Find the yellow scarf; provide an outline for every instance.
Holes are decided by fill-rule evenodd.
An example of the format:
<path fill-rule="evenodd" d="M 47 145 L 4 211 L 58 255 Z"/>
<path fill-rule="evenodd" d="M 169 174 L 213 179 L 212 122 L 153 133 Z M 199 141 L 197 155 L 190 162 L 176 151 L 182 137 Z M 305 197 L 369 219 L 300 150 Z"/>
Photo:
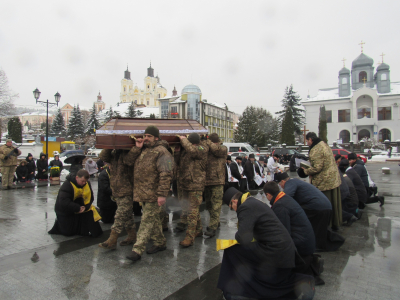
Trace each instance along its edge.
<path fill-rule="evenodd" d="M 73 201 L 74 201 L 79 198 L 83 198 L 84 202 L 84 205 L 86 205 L 90 203 L 91 199 L 91 191 L 89 185 L 90 184 L 84 184 L 86 185 L 81 188 L 78 188 L 74 183 L 70 182 L 74 190 L 74 197 Z M 96 209 L 92 204 L 91 207 L 86 211 L 84 212 L 93 211 L 94 222 L 95 221 L 96 222 L 101 219 L 101 217 L 98 213 Z"/>
<path fill-rule="evenodd" d="M 218 239 L 216 241 L 216 250 L 218 251 L 223 250 L 230 247 L 240 243 L 236 240 L 232 240 Z M 243 204 L 247 199 L 250 195 L 249 191 L 248 193 L 243 194 L 241 198 L 241 204 Z M 256 241 L 253 237 L 253 241 L 252 242 Z"/>

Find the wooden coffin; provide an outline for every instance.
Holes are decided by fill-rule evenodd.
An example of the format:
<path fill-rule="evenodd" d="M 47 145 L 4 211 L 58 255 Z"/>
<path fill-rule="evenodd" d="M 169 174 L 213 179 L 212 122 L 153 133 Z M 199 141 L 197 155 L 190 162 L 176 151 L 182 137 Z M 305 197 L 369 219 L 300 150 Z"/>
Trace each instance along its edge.
<path fill-rule="evenodd" d="M 156 126 L 159 130 L 161 139 L 167 141 L 170 145 L 178 143 L 180 142 L 178 135 L 188 135 L 194 132 L 203 135 L 208 133 L 207 129 L 198 122 L 194 120 L 176 119 L 153 119 L 131 118 L 123 118 L 119 119 L 112 119 L 96 131 L 96 143 L 95 147 L 99 149 L 129 149 L 136 144 L 134 138 L 142 137 L 147 126 L 152 125 Z"/>

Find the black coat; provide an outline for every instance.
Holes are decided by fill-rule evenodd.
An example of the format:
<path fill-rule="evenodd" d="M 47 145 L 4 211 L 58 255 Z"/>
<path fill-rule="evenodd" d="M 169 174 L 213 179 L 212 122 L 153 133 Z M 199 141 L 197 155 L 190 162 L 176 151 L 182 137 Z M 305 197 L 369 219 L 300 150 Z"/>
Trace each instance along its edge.
<path fill-rule="evenodd" d="M 243 204 L 239 205 L 237 210 L 238 224 L 238 230 L 235 235 L 235 239 L 239 242 L 241 246 L 249 248 L 252 253 L 259 261 L 267 264 L 270 266 L 278 268 L 293 268 L 295 265 L 295 247 L 289 233 L 268 205 L 250 196 Z M 257 241 L 252 243 L 253 238 Z"/>
<path fill-rule="evenodd" d="M 31 173 L 35 174 L 36 169 L 36 165 L 34 160 L 33 159 L 31 160 L 28 159 L 28 157 L 26 158 L 28 171 L 29 175 Z"/>
<path fill-rule="evenodd" d="M 366 203 L 368 197 L 366 189 L 360 177 L 354 169 L 351 168 L 346 171 L 346 175 L 350 178 L 356 190 L 359 202 Z"/>
<path fill-rule="evenodd" d="M 62 184 L 58 193 L 55 205 L 55 211 L 57 215 L 66 216 L 70 215 L 74 215 L 75 213 L 80 211 L 80 206 L 85 206 L 85 211 L 89 209 L 92 204 L 94 199 L 93 195 L 93 191 L 91 187 L 90 182 L 87 182 L 90 188 L 91 192 L 91 199 L 90 204 L 84 205 L 82 198 L 77 200 L 73 201 L 74 197 L 74 190 L 71 184 L 71 182 L 79 188 L 83 188 L 77 184 L 75 177 L 67 176 L 67 180 Z"/>
<path fill-rule="evenodd" d="M 38 160 L 37 161 L 37 169 L 39 173 L 43 173 L 42 169 L 43 170 L 45 170 L 45 173 L 48 169 L 48 163 L 47 159 L 42 160 L 42 159 Z"/>
<path fill-rule="evenodd" d="M 248 159 L 247 159 L 243 157 L 242 160 L 242 165 L 244 168 L 244 166 Z"/>
<path fill-rule="evenodd" d="M 366 189 L 368 190 L 369 188 L 368 173 L 365 167 L 364 161 L 357 159 L 356 162 L 352 168 L 355 170 L 360 177 Z"/>
<path fill-rule="evenodd" d="M 26 177 L 24 178 L 27 179 L 28 173 L 28 167 L 25 165 L 26 166 L 20 165 L 16 168 L 16 172 L 18 179 L 22 179 L 22 177 Z"/>
<path fill-rule="evenodd" d="M 348 197 L 349 197 L 350 193 L 348 184 L 345 181 L 342 173 L 339 169 L 339 173 L 341 180 L 340 190 L 341 196 L 342 201 Z"/>
<path fill-rule="evenodd" d="M 344 202 L 349 206 L 357 208 L 359 203 L 357 192 L 351 179 L 345 174 L 344 174 L 343 178 L 343 182 L 348 186 L 349 192 L 348 196 L 344 198 Z"/>
<path fill-rule="evenodd" d="M 311 224 L 304 211 L 300 206 L 294 199 L 289 196 L 285 195 L 276 202 L 276 194 L 270 202 L 272 209 L 278 218 L 282 223 L 288 231 L 291 236 L 299 254 L 302 256 L 310 255 L 314 253 L 316 245 L 314 232 Z"/>
<path fill-rule="evenodd" d="M 241 177 L 241 175 L 239 171 L 238 165 L 234 162 L 231 162 L 230 166 L 231 172 L 232 177 L 233 177 L 240 181 Z"/>
<path fill-rule="evenodd" d="M 106 169 L 104 169 L 100 174 L 98 178 L 98 185 L 97 202 L 97 206 L 101 208 L 102 209 L 113 208 L 117 206 L 116 202 L 112 201 L 111 197 L 112 195 L 112 190 L 110 186 L 110 179 Z"/>
<path fill-rule="evenodd" d="M 63 163 L 59 160 L 53 160 L 50 162 L 50 166 L 52 167 L 55 166 L 60 168 L 60 173 L 63 169 Z"/>
<path fill-rule="evenodd" d="M 247 177 L 248 181 L 249 182 L 253 180 L 255 175 L 254 173 L 254 169 L 253 164 L 250 159 L 248 160 L 247 160 L 244 166 L 243 175 Z"/>

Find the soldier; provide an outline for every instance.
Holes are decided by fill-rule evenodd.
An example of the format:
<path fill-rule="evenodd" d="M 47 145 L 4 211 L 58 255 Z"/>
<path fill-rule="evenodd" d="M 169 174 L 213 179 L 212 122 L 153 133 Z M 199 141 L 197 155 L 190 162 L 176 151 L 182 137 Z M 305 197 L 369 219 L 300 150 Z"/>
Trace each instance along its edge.
<path fill-rule="evenodd" d="M 110 236 L 108 240 L 99 244 L 99 247 L 107 249 L 116 249 L 117 243 L 117 238 L 125 227 L 128 234 L 127 238 L 120 242 L 120 246 L 126 246 L 136 242 L 136 229 L 132 212 L 133 208 L 133 173 L 130 167 L 124 164 L 124 159 L 130 151 L 118 149 L 120 150 L 103 149 L 99 156 L 102 160 L 110 164 L 110 184 L 112 191 L 112 195 L 118 206 L 114 218 L 114 223 L 111 228 Z"/>
<path fill-rule="evenodd" d="M 150 238 L 153 240 L 153 246 L 145 252 L 149 255 L 166 249 L 166 240 L 163 234 L 160 216 L 160 207 L 166 203 L 166 198 L 170 189 L 173 174 L 174 164 L 172 156 L 160 140 L 158 127 L 153 126 L 148 126 L 145 131 L 143 138 L 136 139 L 135 145 L 124 158 L 124 163 L 130 166 L 134 166 L 134 201 L 142 203 L 143 213 L 136 243 L 134 245 L 131 254 L 126 257 L 135 262 L 141 259 L 141 256 Z"/>
<path fill-rule="evenodd" d="M 223 189 L 225 180 L 227 149 L 220 141 L 217 133 L 212 133 L 207 141 L 209 149 L 207 161 L 206 180 L 206 184 L 204 192 L 205 195 L 206 207 L 210 214 L 210 221 L 207 230 L 204 234 L 209 237 L 215 236 L 217 228 L 218 228 L 223 196 Z"/>
<path fill-rule="evenodd" d="M 18 149 L 12 146 L 12 140 L 7 138 L 6 144 L 1 146 L 0 149 L 1 170 L 2 174 L 2 189 L 11 189 L 13 183 L 14 175 L 17 163 L 17 156 L 21 155 L 21 151 Z"/>
<path fill-rule="evenodd" d="M 183 150 L 178 144 L 175 148 L 175 152 L 174 156 L 178 167 L 178 183 L 181 188 L 182 194 L 181 198 L 183 202 L 188 202 L 187 208 L 187 227 L 186 236 L 184 240 L 180 242 L 180 245 L 184 247 L 188 247 L 192 246 L 196 237 L 202 236 L 202 227 L 199 209 L 200 204 L 202 203 L 203 197 L 202 198 L 205 183 L 206 171 L 206 165 L 208 149 L 200 144 L 200 136 L 196 133 L 191 133 L 187 139 L 184 135 L 180 137 Z"/>

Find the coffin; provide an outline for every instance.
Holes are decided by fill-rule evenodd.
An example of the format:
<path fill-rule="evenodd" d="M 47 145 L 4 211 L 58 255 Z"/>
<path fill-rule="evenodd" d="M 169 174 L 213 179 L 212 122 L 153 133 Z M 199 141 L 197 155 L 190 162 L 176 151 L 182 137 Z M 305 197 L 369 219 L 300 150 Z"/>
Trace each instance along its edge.
<path fill-rule="evenodd" d="M 188 135 L 194 132 L 203 135 L 208 133 L 208 130 L 198 122 L 194 120 L 176 119 L 160 119 L 122 118 L 120 119 L 112 119 L 96 131 L 96 143 L 95 147 L 99 149 L 129 149 L 135 145 L 135 141 L 133 137 L 142 137 L 147 126 L 154 125 L 159 129 L 161 139 L 167 141 L 170 145 L 175 144 L 180 142 L 178 135 Z"/>

